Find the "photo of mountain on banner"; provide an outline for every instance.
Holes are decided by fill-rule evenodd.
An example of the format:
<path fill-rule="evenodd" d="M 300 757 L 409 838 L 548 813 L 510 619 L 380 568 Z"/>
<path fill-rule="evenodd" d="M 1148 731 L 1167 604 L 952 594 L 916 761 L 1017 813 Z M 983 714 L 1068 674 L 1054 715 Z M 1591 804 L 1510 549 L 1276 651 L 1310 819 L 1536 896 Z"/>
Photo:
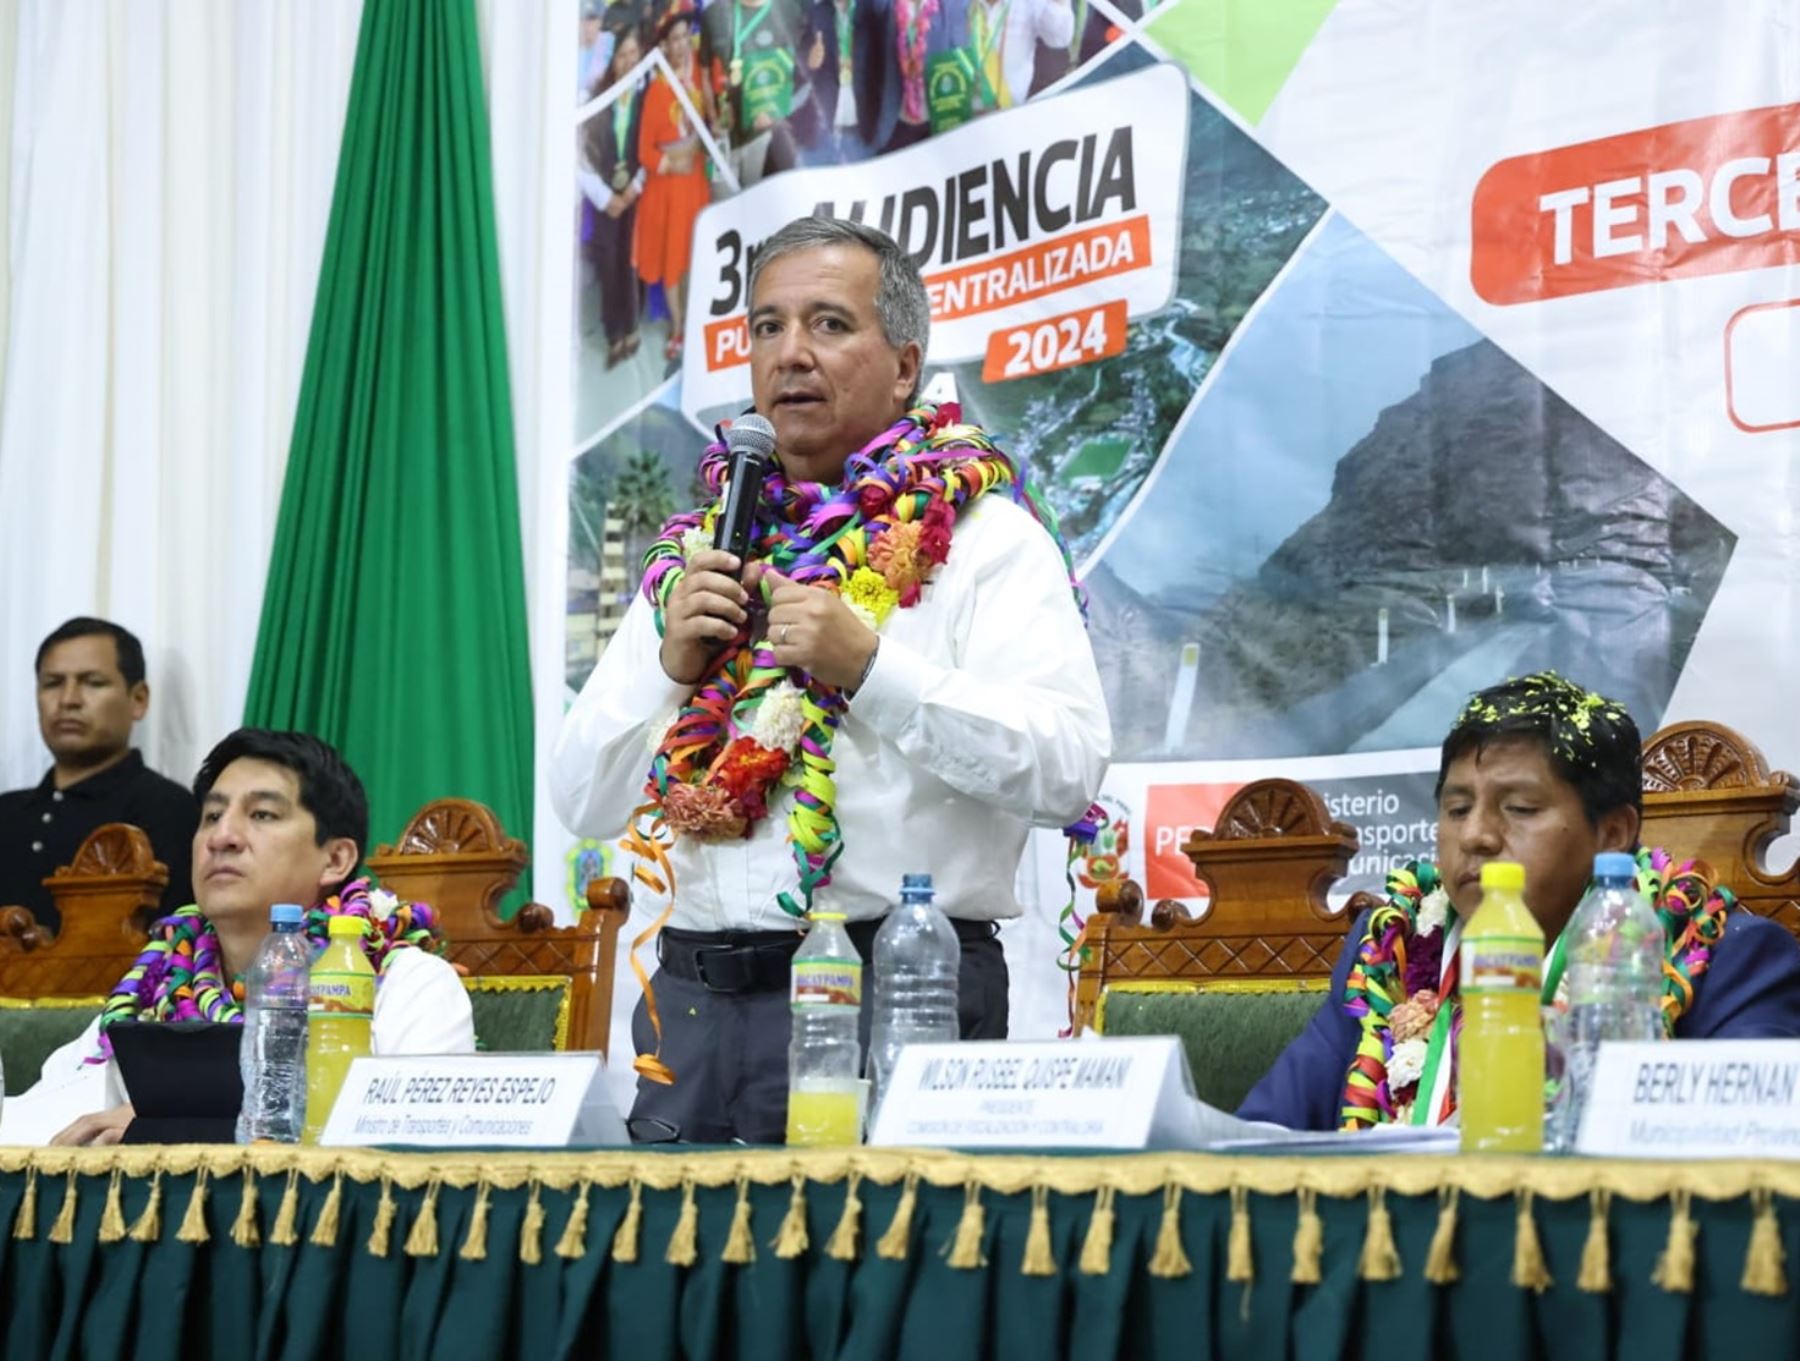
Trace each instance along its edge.
<path fill-rule="evenodd" d="M 1431 747 L 1441 737 L 1442 715 L 1490 678 L 1552 668 L 1576 676 L 1601 676 L 1647 729 L 1659 725 L 1736 542 L 1714 516 L 1478 333 L 1339 216 L 1320 228 L 1246 329 L 1086 578 L 1119 760 L 1211 759 L 1332 754 Z"/>

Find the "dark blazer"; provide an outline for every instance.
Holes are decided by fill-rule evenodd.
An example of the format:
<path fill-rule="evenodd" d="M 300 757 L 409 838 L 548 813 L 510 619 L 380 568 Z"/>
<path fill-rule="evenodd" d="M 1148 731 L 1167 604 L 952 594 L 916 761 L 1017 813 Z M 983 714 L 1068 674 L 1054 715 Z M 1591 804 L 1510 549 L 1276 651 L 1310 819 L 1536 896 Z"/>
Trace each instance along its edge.
<path fill-rule="evenodd" d="M 900 41 L 895 0 L 859 0 L 853 27 L 853 72 L 857 84 L 859 136 L 877 151 L 893 137 L 901 109 L 902 77 L 899 64 Z M 969 0 L 942 0 L 927 36 L 925 57 L 928 68 L 931 58 L 968 43 L 970 33 Z"/>
<path fill-rule="evenodd" d="M 1737 908 L 1727 915 L 1724 932 L 1698 985 L 1693 1007 L 1677 1021 L 1677 1039 L 1800 1037 L 1800 942 L 1779 924 Z M 1335 965 L 1327 997 L 1306 1030 L 1290 1045 L 1241 1105 L 1237 1114 L 1247 1119 L 1270 1121 L 1293 1129 L 1328 1130 L 1339 1125 L 1345 1076 L 1358 1040 L 1359 1026 L 1343 1009 L 1341 998 L 1357 942 L 1361 940 L 1368 919 L 1365 913 L 1354 925 Z"/>

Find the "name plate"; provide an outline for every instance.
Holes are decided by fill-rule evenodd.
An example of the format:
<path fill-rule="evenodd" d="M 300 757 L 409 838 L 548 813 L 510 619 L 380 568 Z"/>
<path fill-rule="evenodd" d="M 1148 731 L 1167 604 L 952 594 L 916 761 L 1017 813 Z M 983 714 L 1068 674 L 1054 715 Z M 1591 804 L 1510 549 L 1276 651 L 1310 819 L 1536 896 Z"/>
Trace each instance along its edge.
<path fill-rule="evenodd" d="M 1702 1040 L 1603 1044 L 1597 1059 L 1592 1097 L 1585 1108 L 1577 1140 L 1577 1152 L 1594 1156 L 1650 1158 L 1699 1158 L 1800 1157 L 1800 1040 Z"/>
<path fill-rule="evenodd" d="M 902 1052 L 878 1112 L 869 1143 L 889 1146 L 1113 1148 L 1198 1147 L 1202 1107 L 1193 1098 L 1185 1055 L 1177 1040 L 1167 1036 L 1086 1041 L 978 1041 L 907 1046 Z"/>
<path fill-rule="evenodd" d="M 546 1148 L 623 1145 L 629 1141 L 625 1127 L 605 1091 L 602 1057 L 596 1053 L 529 1053 L 428 1056 L 359 1057 L 355 1059 L 320 1138 L 321 1145 L 347 1146 L 496 1147 Z"/>

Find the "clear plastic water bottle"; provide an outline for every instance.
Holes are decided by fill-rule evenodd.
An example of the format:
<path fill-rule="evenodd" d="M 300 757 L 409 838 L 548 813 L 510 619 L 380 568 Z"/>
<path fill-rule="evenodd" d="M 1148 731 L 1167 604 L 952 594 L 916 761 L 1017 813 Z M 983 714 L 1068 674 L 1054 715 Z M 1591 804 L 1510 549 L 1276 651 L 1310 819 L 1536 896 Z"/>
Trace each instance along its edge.
<path fill-rule="evenodd" d="M 869 1062 L 873 1109 L 878 1109 L 880 1098 L 902 1048 L 909 1043 L 951 1042 L 959 1039 L 958 998 L 960 943 L 948 918 L 934 903 L 931 877 L 927 874 L 904 875 L 900 903 L 889 911 L 873 945 L 874 992 Z"/>
<path fill-rule="evenodd" d="M 1552 1148 L 1573 1148 L 1592 1083 L 1600 1043 L 1607 1040 L 1655 1040 L 1664 1037 L 1661 1003 L 1663 990 L 1664 932 L 1651 904 L 1636 888 L 1636 859 L 1622 852 L 1603 852 L 1595 857 L 1592 885 L 1564 929 L 1568 1010 L 1562 1018 L 1564 1073 L 1552 1112 Z"/>
<path fill-rule="evenodd" d="M 853 1144 L 860 1142 L 862 1108 L 860 1018 L 863 964 L 846 931 L 842 913 L 813 912 L 805 938 L 792 962 L 790 1002 L 792 1017 L 789 1068 L 787 1142 L 792 1145 Z"/>
<path fill-rule="evenodd" d="M 304 909 L 296 904 L 275 904 L 271 909 L 271 930 L 259 947 L 246 978 L 246 1002 L 240 1062 L 245 1095 L 237 1126 L 238 1143 L 269 1141 L 292 1143 L 300 1141 L 304 1121 L 308 1020 L 312 947 L 304 932 Z"/>

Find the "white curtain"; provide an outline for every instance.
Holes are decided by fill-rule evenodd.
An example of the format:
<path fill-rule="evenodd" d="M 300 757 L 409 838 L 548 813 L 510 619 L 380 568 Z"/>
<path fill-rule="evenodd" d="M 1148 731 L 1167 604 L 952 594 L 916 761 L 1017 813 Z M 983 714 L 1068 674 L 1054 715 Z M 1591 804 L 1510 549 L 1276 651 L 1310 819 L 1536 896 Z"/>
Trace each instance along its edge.
<path fill-rule="evenodd" d="M 503 300 L 506 317 L 533 676 L 560 676 L 564 665 L 564 579 L 568 454 L 572 421 L 571 301 L 575 81 L 579 10 L 575 0 L 519 5 L 510 0 L 477 0 L 487 84 Z M 556 823 L 543 778 L 562 709 L 540 704 L 535 715 L 537 780 L 534 798 L 536 827 L 507 830 L 554 855 L 568 840 Z M 555 857 L 535 862 L 531 871 L 534 896 L 566 916 L 568 894 L 560 887 L 566 872 Z M 533 682 L 534 695 L 546 694 L 545 685 Z"/>
<path fill-rule="evenodd" d="M 213 0 L 200 4 L 103 3 L 99 0 L 10 0 L 1 12 L 12 53 L 7 333 L 0 430 L 0 788 L 35 782 L 48 763 L 36 730 L 30 662 L 40 637 L 71 614 L 100 614 L 134 629 L 146 645 L 153 700 L 137 740 L 152 765 L 185 781 L 211 743 L 240 720 L 328 215 L 362 0 Z"/>

